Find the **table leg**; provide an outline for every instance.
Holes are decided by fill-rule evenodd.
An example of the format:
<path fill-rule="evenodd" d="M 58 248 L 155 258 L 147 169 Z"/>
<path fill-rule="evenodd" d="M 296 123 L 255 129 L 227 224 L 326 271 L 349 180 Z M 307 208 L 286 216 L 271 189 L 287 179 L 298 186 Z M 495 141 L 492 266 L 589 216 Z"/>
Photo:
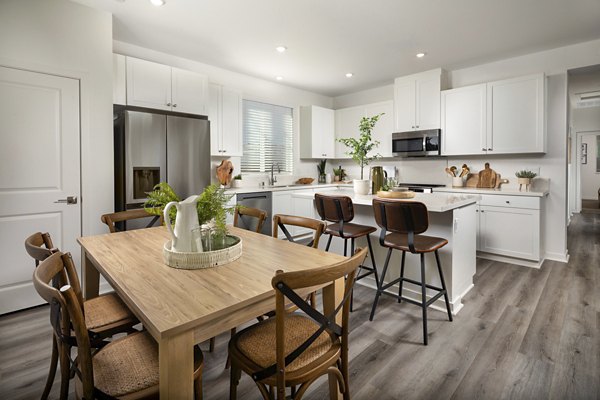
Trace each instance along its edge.
<path fill-rule="evenodd" d="M 323 310 L 325 315 L 330 315 L 341 302 L 342 302 L 344 293 L 344 286 L 345 282 L 343 278 L 342 278 L 335 281 L 333 284 L 323 288 Z M 336 378 L 329 373 L 329 380 L 330 398 L 336 398 L 341 399 L 342 397 L 338 387 L 338 382 Z M 342 322 L 342 312 L 340 311 L 336 317 L 336 322 L 341 325 Z"/>
<path fill-rule="evenodd" d="M 98 296 L 99 292 L 99 273 L 95 266 L 89 258 L 87 252 L 83 251 L 83 266 L 82 270 L 83 280 L 83 294 L 85 299 L 90 299 Z"/>
<path fill-rule="evenodd" d="M 193 331 L 187 331 L 175 336 L 162 339 L 159 343 L 159 366 L 160 376 L 159 380 L 160 394 L 160 399 L 193 399 L 194 392 L 193 387 L 193 345 Z"/>

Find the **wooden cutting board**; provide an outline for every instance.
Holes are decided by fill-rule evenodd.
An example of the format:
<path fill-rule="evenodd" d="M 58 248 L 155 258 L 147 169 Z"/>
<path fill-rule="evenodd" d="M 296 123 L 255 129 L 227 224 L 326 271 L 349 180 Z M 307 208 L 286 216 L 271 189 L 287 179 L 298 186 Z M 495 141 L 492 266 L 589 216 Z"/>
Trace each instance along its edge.
<path fill-rule="evenodd" d="M 415 196 L 415 192 L 411 191 L 397 191 L 399 192 L 391 191 L 378 191 L 376 195 L 377 197 L 384 198 L 401 199 L 405 199 L 414 198 Z"/>
<path fill-rule="evenodd" d="M 477 186 L 479 188 L 495 188 L 497 180 L 497 173 L 491 169 L 489 163 L 485 163 L 485 168 L 479 172 L 479 180 Z"/>
<path fill-rule="evenodd" d="M 478 187 L 479 179 L 479 175 L 477 174 L 468 174 L 468 178 L 467 178 L 465 186 L 469 188 L 476 188 Z"/>

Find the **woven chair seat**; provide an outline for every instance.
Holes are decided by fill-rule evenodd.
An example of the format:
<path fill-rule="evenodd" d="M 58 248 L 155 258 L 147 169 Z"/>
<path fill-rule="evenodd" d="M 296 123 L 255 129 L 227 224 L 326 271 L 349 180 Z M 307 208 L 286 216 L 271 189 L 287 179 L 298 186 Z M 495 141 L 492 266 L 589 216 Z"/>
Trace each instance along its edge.
<path fill-rule="evenodd" d="M 253 363 L 262 368 L 268 367 L 276 363 L 276 318 L 271 318 L 252 326 L 238 333 L 232 340 L 232 344 Z M 313 320 L 306 316 L 299 314 L 288 314 L 285 318 L 285 339 L 284 354 L 289 354 L 319 329 L 319 325 Z M 286 372 L 294 372 L 306 366 L 315 361 L 339 344 L 338 340 L 333 340 L 327 332 L 323 332 L 299 357 L 286 367 Z"/>
<path fill-rule="evenodd" d="M 122 397 L 134 393 L 144 391 L 144 394 L 159 393 L 159 369 L 158 346 L 152 337 L 146 332 L 139 332 L 115 340 L 104 347 L 93 358 L 93 370 L 95 387 L 108 395 L 115 397 Z M 199 374 L 203 361 L 202 353 L 196 345 L 194 351 L 194 364 L 195 378 Z"/>
<path fill-rule="evenodd" d="M 91 330 L 100 329 L 106 326 L 123 323 L 133 320 L 135 320 L 135 317 L 118 296 L 114 292 L 97 297 L 84 301 L 84 310 L 86 327 Z"/>
<path fill-rule="evenodd" d="M 364 236 L 374 232 L 377 230 L 375 227 L 370 226 L 351 223 L 343 223 L 343 238 L 356 238 Z M 328 224 L 325 233 L 340 237 L 339 230 L 339 223 L 335 223 L 331 224 Z"/>

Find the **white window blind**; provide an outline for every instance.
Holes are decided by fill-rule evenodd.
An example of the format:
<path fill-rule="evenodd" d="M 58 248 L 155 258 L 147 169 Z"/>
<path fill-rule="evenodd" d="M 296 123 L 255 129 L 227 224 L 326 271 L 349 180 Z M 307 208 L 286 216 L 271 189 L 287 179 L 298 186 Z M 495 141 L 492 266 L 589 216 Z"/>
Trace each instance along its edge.
<path fill-rule="evenodd" d="M 272 163 L 279 164 L 281 172 L 292 172 L 293 166 L 293 109 L 291 108 L 247 100 L 243 100 L 243 155 L 241 161 L 241 171 L 247 173 L 258 173 L 270 171 Z"/>

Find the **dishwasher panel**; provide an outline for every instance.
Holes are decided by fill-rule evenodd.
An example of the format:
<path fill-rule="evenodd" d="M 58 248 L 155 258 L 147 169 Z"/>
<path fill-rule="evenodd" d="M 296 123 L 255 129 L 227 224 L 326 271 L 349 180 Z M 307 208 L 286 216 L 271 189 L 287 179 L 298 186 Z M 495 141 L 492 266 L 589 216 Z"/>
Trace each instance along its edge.
<path fill-rule="evenodd" d="M 267 212 L 267 216 L 262 228 L 261 233 L 271 236 L 272 232 L 272 192 L 252 192 L 250 193 L 237 194 L 237 204 L 242 206 L 260 209 Z M 256 231 L 257 223 L 257 219 L 249 216 L 239 216 L 238 225 L 240 228 L 249 230 Z"/>

